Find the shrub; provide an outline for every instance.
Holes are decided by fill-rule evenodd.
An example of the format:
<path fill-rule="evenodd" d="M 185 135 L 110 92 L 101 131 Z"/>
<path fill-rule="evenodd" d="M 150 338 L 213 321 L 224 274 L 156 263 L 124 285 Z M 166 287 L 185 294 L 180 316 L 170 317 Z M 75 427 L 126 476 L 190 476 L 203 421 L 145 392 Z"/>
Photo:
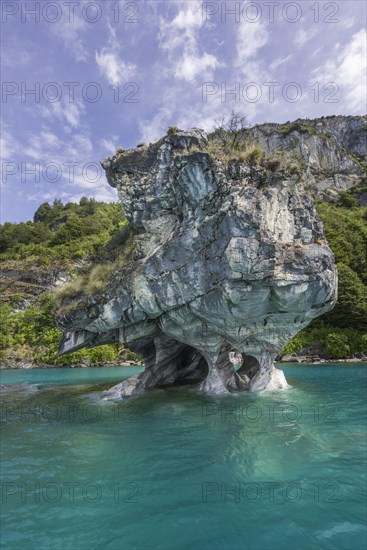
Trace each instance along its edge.
<path fill-rule="evenodd" d="M 345 191 L 344 191 L 339 194 L 337 202 L 338 206 L 342 206 L 345 207 L 350 208 L 358 206 L 358 202 L 356 198 Z"/>
<path fill-rule="evenodd" d="M 263 153 L 262 150 L 261 146 L 256 144 L 253 144 L 248 146 L 245 150 L 238 153 L 238 157 L 240 161 L 246 162 L 251 165 L 255 165 L 260 163 L 262 158 Z"/>
<path fill-rule="evenodd" d="M 85 296 L 90 297 L 97 293 L 105 290 L 111 274 L 114 268 L 114 264 L 100 264 L 93 267 L 89 274 L 77 278 L 60 288 L 56 293 L 57 304 L 60 305 L 65 298 L 73 299 L 79 297 Z M 63 312 L 73 309 L 66 306 L 63 307 Z"/>
<path fill-rule="evenodd" d="M 88 282 L 86 277 L 78 277 L 71 282 L 66 284 L 56 291 L 55 295 L 57 304 L 60 305 L 62 301 L 66 298 L 71 298 L 69 299 L 75 298 L 83 294 L 86 288 Z"/>
<path fill-rule="evenodd" d="M 175 134 L 180 131 L 177 127 L 173 126 L 172 126 L 168 128 L 167 134 L 170 135 Z"/>
<path fill-rule="evenodd" d="M 280 158 L 272 157 L 270 159 L 270 156 L 267 160 L 267 167 L 273 172 L 275 172 L 280 168 L 281 164 L 281 160 Z"/>
<path fill-rule="evenodd" d="M 343 359 L 348 357 L 350 353 L 350 348 L 348 344 L 348 340 L 347 335 L 340 334 L 334 333 L 329 333 L 326 338 L 325 343 L 327 351 L 331 358 L 338 359 Z"/>
<path fill-rule="evenodd" d="M 89 297 L 96 293 L 105 290 L 111 274 L 113 270 L 113 265 L 109 264 L 95 266 L 90 273 L 85 286 L 85 292 Z"/>

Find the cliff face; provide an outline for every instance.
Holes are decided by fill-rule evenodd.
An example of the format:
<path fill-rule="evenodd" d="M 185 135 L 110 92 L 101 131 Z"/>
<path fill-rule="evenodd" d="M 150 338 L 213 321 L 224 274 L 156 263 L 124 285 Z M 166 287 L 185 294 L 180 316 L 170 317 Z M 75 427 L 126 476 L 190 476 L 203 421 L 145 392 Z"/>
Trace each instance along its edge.
<path fill-rule="evenodd" d="M 337 277 L 333 256 L 324 238 L 322 225 L 305 188 L 308 182 L 299 172 L 285 168 L 275 170 L 234 159 L 221 160 L 211 155 L 206 135 L 201 129 L 167 135 L 155 144 L 134 149 L 103 161 L 109 183 L 117 189 L 126 215 L 135 231 L 135 256 L 127 267 L 114 269 L 106 290 L 89 298 L 87 302 L 58 316 L 57 323 L 65 333 L 59 353 L 119 340 L 145 358 L 145 372 L 109 390 L 107 397 L 112 399 L 138 393 L 149 387 L 196 382 L 202 390 L 215 393 L 282 388 L 287 387 L 283 374 L 274 368 L 274 359 L 289 339 L 317 316 L 332 308 L 336 299 Z M 235 371 L 231 352 L 243 365 Z M 265 136 L 269 125 L 252 130 Z"/>
<path fill-rule="evenodd" d="M 367 141 L 367 124 L 366 117 L 360 116 L 331 116 L 313 120 L 301 119 L 285 124 L 263 124 L 250 129 L 249 133 L 252 139 L 260 144 L 266 154 L 271 154 L 277 151 L 284 151 L 290 154 L 296 154 L 302 162 L 303 171 L 307 181 L 307 187 L 315 198 L 327 200 L 333 199 L 338 193 L 358 184 L 366 169 Z"/>

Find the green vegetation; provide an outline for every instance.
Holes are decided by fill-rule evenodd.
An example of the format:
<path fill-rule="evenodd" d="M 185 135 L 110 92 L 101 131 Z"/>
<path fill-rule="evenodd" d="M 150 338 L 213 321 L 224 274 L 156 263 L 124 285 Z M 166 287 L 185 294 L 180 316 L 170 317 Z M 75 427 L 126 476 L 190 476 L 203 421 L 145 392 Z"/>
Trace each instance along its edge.
<path fill-rule="evenodd" d="M 250 166 L 258 166 L 273 173 L 280 171 L 286 176 L 298 174 L 303 178 L 304 163 L 298 153 L 294 151 L 277 151 L 269 155 L 265 155 L 260 144 L 254 143 L 249 140 L 236 148 L 231 148 L 224 146 L 222 142 L 215 139 L 208 143 L 207 147 L 199 148 L 195 146 L 190 148 L 188 152 L 190 154 L 199 152 L 203 153 L 207 153 L 217 161 L 227 163 L 233 160 L 239 161 Z"/>
<path fill-rule="evenodd" d="M 168 128 L 167 134 L 170 135 L 175 134 L 180 131 L 179 128 L 175 127 L 176 126 L 172 126 Z"/>
<path fill-rule="evenodd" d="M 214 130 L 208 134 L 209 143 L 202 151 L 211 155 L 214 159 L 224 162 L 228 162 L 235 159 L 245 163 L 251 166 L 258 165 L 272 172 L 276 172 L 280 170 L 289 174 L 301 173 L 305 166 L 298 153 L 294 152 L 279 151 L 267 156 L 263 153 L 261 145 L 255 142 L 250 138 L 248 125 L 246 117 L 240 113 L 232 111 L 228 119 L 223 117 L 215 121 Z M 319 135 L 314 128 L 303 121 L 303 124 L 295 123 L 286 125 L 279 130 L 285 133 L 301 128 L 305 132 L 310 132 Z M 199 149 L 195 148 L 189 152 L 199 151 Z"/>
<path fill-rule="evenodd" d="M 128 350 L 124 350 L 122 344 L 105 345 L 90 349 L 83 349 L 69 355 L 54 359 L 63 333 L 55 325 L 55 293 L 45 292 L 37 298 L 26 310 L 15 312 L 9 304 L 0 304 L 0 321 L 2 328 L 0 336 L 0 360 L 5 360 L 13 362 L 20 361 L 40 362 L 59 365 L 74 364 L 82 362 L 95 363 L 109 361 L 115 361 L 122 358 L 135 360 L 137 356 Z"/>
<path fill-rule="evenodd" d="M 33 222 L 19 223 L 6 223 L 0 226 L 0 258 L 1 262 L 0 277 L 0 320 L 2 331 L 0 338 L 0 360 L 18 361 L 25 360 L 30 361 L 63 364 L 77 363 L 81 361 L 114 361 L 122 357 L 132 359 L 137 357 L 119 344 L 102 346 L 88 350 L 84 349 L 53 361 L 63 333 L 55 326 L 55 310 L 64 298 L 81 296 L 82 300 L 105 289 L 116 264 L 124 266 L 128 261 L 132 251 L 132 232 L 119 204 L 113 203 L 107 204 L 83 197 L 78 204 L 70 203 L 63 205 L 59 199 L 52 204 L 44 203 L 35 212 Z M 58 291 L 49 292 L 53 282 L 62 271 L 71 281 Z M 66 304 L 64 310 L 71 309 L 76 304 Z"/>
<path fill-rule="evenodd" d="M 244 150 L 239 152 L 238 155 L 239 160 L 246 162 L 251 165 L 255 165 L 260 164 L 263 154 L 261 146 L 257 144 L 252 144 L 247 146 Z"/>
<path fill-rule="evenodd" d="M 331 135 L 326 133 L 322 133 L 312 126 L 313 125 L 305 120 L 297 120 L 297 121 L 285 123 L 278 127 L 277 132 L 281 134 L 286 135 L 294 131 L 298 131 L 300 133 L 307 133 L 312 135 L 316 135 L 321 138 L 326 139 L 331 138 Z"/>
<path fill-rule="evenodd" d="M 90 350 L 82 350 L 68 356 L 62 357 L 55 361 L 53 359 L 58 349 L 62 334 L 60 330 L 55 326 L 54 314 L 55 306 L 55 297 L 53 293 L 45 292 L 37 298 L 26 310 L 15 312 L 9 304 L 0 304 L 0 319 L 2 330 L 0 337 L 0 360 L 17 361 L 27 361 L 64 364 L 77 363 L 83 360 L 89 360 L 93 362 L 112 360 L 118 357 L 119 346 L 103 346 Z"/>
<path fill-rule="evenodd" d="M 341 328 L 332 326 L 319 321 L 315 327 L 311 325 L 296 335 L 284 348 L 283 353 L 287 355 L 302 352 L 304 349 L 306 353 L 325 355 L 333 359 L 343 359 L 363 353 L 367 355 L 367 334 L 351 328 Z"/>
<path fill-rule="evenodd" d="M 103 245 L 107 244 L 113 235 L 127 224 L 120 206 L 115 203 L 107 204 L 83 197 L 79 204 L 69 203 L 63 205 L 60 200 L 55 200 L 52 206 L 47 203 L 42 204 L 35 213 L 33 222 L 24 222 L 17 224 L 7 222 L 0 226 L 0 259 L 3 265 L 8 261 L 32 259 L 37 266 L 50 266 L 54 263 L 70 266 L 73 261 L 87 256 L 96 257 Z"/>
<path fill-rule="evenodd" d="M 285 346 L 283 353 L 288 354 L 310 350 L 315 353 L 325 354 L 335 359 L 341 359 L 360 354 L 367 354 L 367 207 L 347 207 L 346 204 L 356 204 L 348 201 L 353 198 L 353 191 L 349 191 L 340 195 L 336 204 L 321 202 L 316 203 L 318 212 L 323 221 L 326 236 L 329 244 L 335 255 L 339 274 L 338 301 L 333 310 L 314 320 L 311 324 L 298 334 Z"/>
<path fill-rule="evenodd" d="M 99 292 L 102 292 L 106 289 L 109 278 L 113 271 L 116 264 L 112 263 L 110 264 L 102 264 L 94 266 L 88 274 L 76 278 L 71 282 L 60 288 L 56 293 L 57 302 L 61 305 L 62 300 L 67 297 L 70 298 L 75 298 L 80 295 L 84 295 L 86 297 L 90 297 Z"/>
<path fill-rule="evenodd" d="M 215 140 L 210 142 L 205 148 L 191 147 L 188 152 L 190 154 L 198 152 L 207 153 L 218 161 L 227 163 L 232 160 L 238 160 L 249 165 L 261 165 L 264 158 L 261 146 L 253 143 L 243 144 L 241 148 L 232 149 L 224 147 L 221 142 Z"/>

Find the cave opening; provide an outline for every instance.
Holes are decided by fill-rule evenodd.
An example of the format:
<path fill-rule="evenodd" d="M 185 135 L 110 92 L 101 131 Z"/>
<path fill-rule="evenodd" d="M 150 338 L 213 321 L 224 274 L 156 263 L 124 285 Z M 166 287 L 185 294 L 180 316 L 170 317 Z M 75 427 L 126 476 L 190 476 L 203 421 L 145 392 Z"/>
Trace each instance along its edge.
<path fill-rule="evenodd" d="M 184 350 L 181 353 L 177 361 L 178 374 L 174 385 L 187 385 L 200 383 L 205 379 L 209 371 L 209 367 L 205 358 L 198 350 L 190 346 L 186 346 Z"/>
<path fill-rule="evenodd" d="M 253 356 L 242 353 L 242 359 L 243 361 L 241 366 L 237 371 L 238 374 L 241 378 L 243 374 L 247 376 L 251 379 L 259 372 L 260 368 L 260 364 L 258 360 Z"/>

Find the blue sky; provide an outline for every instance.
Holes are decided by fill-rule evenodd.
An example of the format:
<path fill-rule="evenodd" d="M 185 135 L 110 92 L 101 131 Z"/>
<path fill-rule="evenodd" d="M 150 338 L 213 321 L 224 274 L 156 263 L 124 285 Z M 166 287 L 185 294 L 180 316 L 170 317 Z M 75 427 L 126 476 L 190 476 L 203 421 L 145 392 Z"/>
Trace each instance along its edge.
<path fill-rule="evenodd" d="M 259 1 L 254 2 L 142 1 L 13 1 L 2 0 L 2 122 L 1 160 L 2 166 L 1 222 L 30 220 L 36 208 L 43 202 L 60 198 L 64 201 L 78 201 L 82 195 L 108 201 L 116 200 L 116 193 L 106 182 L 98 161 L 114 153 L 117 146 L 126 148 L 159 139 L 170 126 L 189 128 L 195 126 L 210 130 L 215 119 L 235 109 L 247 115 L 250 123 L 283 122 L 301 117 L 311 118 L 332 114 L 366 114 L 366 5 L 364 1 L 315 2 Z"/>

